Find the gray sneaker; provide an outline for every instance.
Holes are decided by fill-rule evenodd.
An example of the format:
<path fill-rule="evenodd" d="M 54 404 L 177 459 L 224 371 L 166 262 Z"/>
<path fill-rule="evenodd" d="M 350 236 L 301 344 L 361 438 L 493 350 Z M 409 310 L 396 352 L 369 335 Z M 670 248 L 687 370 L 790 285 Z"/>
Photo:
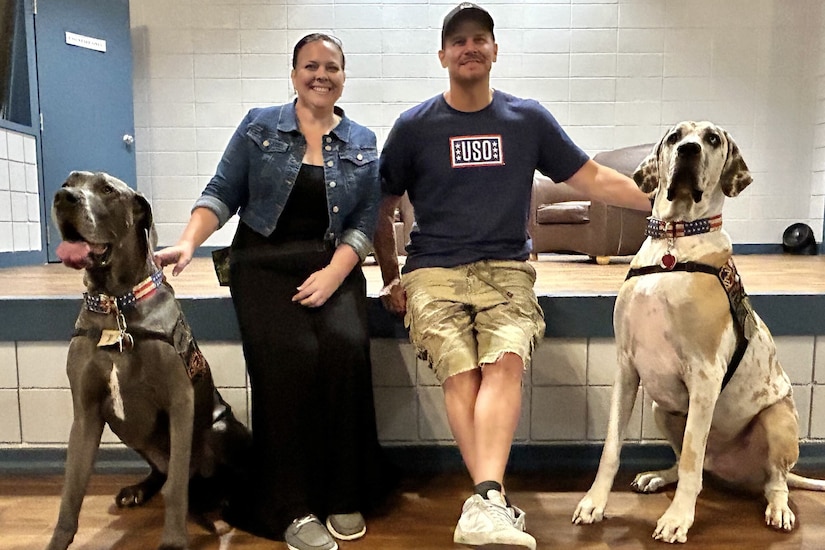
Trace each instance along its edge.
<path fill-rule="evenodd" d="M 284 540 L 289 550 L 338 550 L 338 545 L 324 526 L 315 515 L 311 514 L 295 520 L 286 528 L 284 535 Z"/>
<path fill-rule="evenodd" d="M 489 490 L 487 500 L 476 493 L 465 501 L 462 512 L 454 533 L 454 542 L 468 546 L 507 545 L 518 546 L 532 550 L 536 549 L 536 542 L 534 538 L 524 531 L 524 512 L 513 507 L 508 507 L 503 497 L 499 491 Z"/>
<path fill-rule="evenodd" d="M 342 540 L 353 540 L 362 537 L 366 532 L 366 526 L 365 521 L 361 513 L 356 511 L 356 512 L 345 514 L 333 514 L 329 515 L 326 521 L 326 526 L 330 533 L 336 538 Z"/>

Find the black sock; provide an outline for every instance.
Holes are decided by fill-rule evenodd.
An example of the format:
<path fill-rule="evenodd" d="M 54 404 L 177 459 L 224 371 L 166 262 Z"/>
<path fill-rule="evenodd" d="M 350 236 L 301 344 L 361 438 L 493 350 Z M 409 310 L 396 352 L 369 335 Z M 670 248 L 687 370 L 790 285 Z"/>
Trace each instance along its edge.
<path fill-rule="evenodd" d="M 478 494 L 484 498 L 488 498 L 486 493 L 491 490 L 495 490 L 501 493 L 502 489 L 501 484 L 495 481 L 489 480 L 488 481 L 484 481 L 476 485 L 474 489 L 476 494 Z"/>

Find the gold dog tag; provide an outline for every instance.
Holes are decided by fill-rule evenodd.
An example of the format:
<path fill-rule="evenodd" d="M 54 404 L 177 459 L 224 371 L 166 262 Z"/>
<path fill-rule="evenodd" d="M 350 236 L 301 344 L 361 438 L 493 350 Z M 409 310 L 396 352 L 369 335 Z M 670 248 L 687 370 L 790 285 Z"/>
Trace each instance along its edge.
<path fill-rule="evenodd" d="M 101 333 L 101 337 L 98 343 L 97 342 L 97 347 L 104 347 L 113 345 L 117 343 L 121 340 L 121 331 L 117 330 L 110 330 L 104 329 Z"/>

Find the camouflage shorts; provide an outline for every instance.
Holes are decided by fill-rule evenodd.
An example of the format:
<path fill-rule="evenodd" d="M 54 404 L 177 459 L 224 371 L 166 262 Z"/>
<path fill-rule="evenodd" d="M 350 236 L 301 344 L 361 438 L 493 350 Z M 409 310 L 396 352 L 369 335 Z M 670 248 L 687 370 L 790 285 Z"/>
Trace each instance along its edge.
<path fill-rule="evenodd" d="M 429 361 L 439 381 L 443 383 L 450 376 L 495 362 L 503 353 L 510 352 L 520 355 L 526 367 L 535 346 L 544 335 L 545 325 L 543 314 L 533 289 L 536 273 L 531 264 L 521 261 L 484 260 L 471 264 L 448 268 L 420 268 L 403 275 L 402 283 L 407 295 L 407 312 L 405 321 L 412 342 L 419 351 L 419 356 Z"/>

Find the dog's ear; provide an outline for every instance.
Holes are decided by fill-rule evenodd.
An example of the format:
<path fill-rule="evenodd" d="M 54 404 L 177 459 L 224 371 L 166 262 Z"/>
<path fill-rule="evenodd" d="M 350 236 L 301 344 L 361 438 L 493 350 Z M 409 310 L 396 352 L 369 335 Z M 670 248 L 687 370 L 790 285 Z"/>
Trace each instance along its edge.
<path fill-rule="evenodd" d="M 133 215 L 137 229 L 143 233 L 146 237 L 148 246 L 150 251 L 154 250 L 157 245 L 157 235 L 153 221 L 153 216 L 151 206 L 148 200 L 140 192 L 135 192 L 135 202 Z"/>
<path fill-rule="evenodd" d="M 659 184 L 659 158 L 664 138 L 664 136 L 649 155 L 642 160 L 632 176 L 634 180 L 641 190 L 646 193 L 650 193 L 656 190 Z"/>
<path fill-rule="evenodd" d="M 738 147 L 729 134 L 723 130 L 728 145 L 726 160 L 720 176 L 720 185 L 724 194 L 729 197 L 735 197 L 753 181 L 752 177 Z"/>

